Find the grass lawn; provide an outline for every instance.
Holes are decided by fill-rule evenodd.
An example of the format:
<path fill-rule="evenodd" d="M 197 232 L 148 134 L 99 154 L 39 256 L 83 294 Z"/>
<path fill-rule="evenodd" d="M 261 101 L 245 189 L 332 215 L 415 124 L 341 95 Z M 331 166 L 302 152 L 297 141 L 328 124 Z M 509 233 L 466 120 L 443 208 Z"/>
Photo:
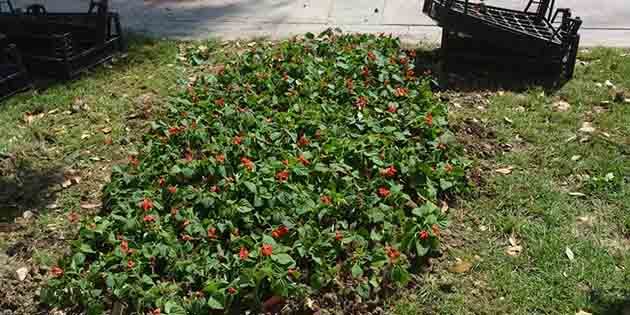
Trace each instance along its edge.
<path fill-rule="evenodd" d="M 596 314 L 621 314 L 625 297 L 630 297 L 630 109 L 630 103 L 614 102 L 607 80 L 630 96 L 630 54 L 617 49 L 594 49 L 581 52 L 575 79 L 552 95 L 536 88 L 523 92 L 466 93 L 444 92 L 441 97 L 449 102 L 450 123 L 467 150 L 468 158 L 474 161 L 468 177 L 476 185 L 449 207 L 451 225 L 443 235 L 444 256 L 435 260 L 431 271 L 420 275 L 423 284 L 394 303 L 395 314 L 574 314 L 580 311 Z M 108 181 L 112 164 L 126 163 L 127 156 L 134 152 L 151 120 L 161 115 L 169 96 L 179 89 L 188 72 L 177 64 L 177 42 L 136 39 L 131 44 L 128 56 L 117 61 L 111 69 L 100 69 L 82 79 L 38 93 L 25 93 L 0 104 L 0 219 L 0 301 L 0 307 L 14 310 L 16 314 L 32 314 L 37 311 L 37 290 L 47 277 L 47 269 L 68 247 L 68 240 L 75 238 L 76 227 L 67 217 L 90 215 L 99 210 L 102 185 Z M 27 265 L 31 270 L 26 282 L 13 279 L 15 269 Z M 37 216 L 27 219 L 13 216 L 27 210 L 34 211 Z M 230 46 L 210 46 L 214 49 L 234 49 Z M 565 101 L 570 107 L 560 108 L 558 101 Z"/>

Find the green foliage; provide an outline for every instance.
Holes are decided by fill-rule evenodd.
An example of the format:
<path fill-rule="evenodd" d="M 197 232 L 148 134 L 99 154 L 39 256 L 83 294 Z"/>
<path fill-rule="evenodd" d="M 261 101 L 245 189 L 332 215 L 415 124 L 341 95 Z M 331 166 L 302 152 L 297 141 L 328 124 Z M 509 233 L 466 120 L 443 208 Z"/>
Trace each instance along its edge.
<path fill-rule="evenodd" d="M 435 203 L 440 194 L 460 188 L 465 167 L 456 157 L 448 130 L 446 107 L 431 95 L 427 81 L 413 72 L 413 53 L 400 50 L 398 39 L 368 35 L 343 35 L 328 31 L 316 37 L 312 35 L 268 45 L 256 45 L 234 54 L 228 61 L 193 79 L 182 94 L 174 99 L 164 120 L 154 122 L 143 152 L 130 158 L 129 165 L 113 169 L 112 181 L 105 189 L 110 212 L 84 221 L 72 255 L 62 261 L 44 295 L 51 305 L 81 305 L 96 315 L 103 309 L 105 300 L 124 300 L 140 313 L 158 309 L 167 314 L 206 314 L 212 310 L 226 313 L 237 307 L 255 309 L 272 296 L 297 297 L 348 287 L 367 300 L 387 287 L 408 282 L 410 266 L 439 246 L 439 231 L 447 222 Z M 196 52 L 193 63 L 204 67 L 203 55 Z"/>

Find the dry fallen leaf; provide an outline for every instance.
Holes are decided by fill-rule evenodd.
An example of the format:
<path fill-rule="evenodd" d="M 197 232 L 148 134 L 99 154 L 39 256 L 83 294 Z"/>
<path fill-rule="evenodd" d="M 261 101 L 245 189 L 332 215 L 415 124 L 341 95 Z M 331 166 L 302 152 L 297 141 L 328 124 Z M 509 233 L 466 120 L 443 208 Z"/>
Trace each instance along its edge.
<path fill-rule="evenodd" d="M 574 314 L 579 315 L 592 315 L 592 313 L 584 311 L 585 310 L 580 310 Z"/>
<path fill-rule="evenodd" d="M 472 265 L 470 262 L 464 261 L 459 261 L 454 265 L 448 268 L 449 271 L 453 273 L 465 273 L 469 271 L 472 267 Z"/>
<path fill-rule="evenodd" d="M 595 128 L 593 127 L 591 122 L 583 122 L 582 127 L 578 130 L 585 133 L 593 133 L 595 130 Z"/>
<path fill-rule="evenodd" d="M 571 249 L 568 247 L 565 248 L 565 253 L 567 257 L 568 257 L 570 261 L 573 261 L 575 258 L 575 256 Z"/>
<path fill-rule="evenodd" d="M 553 104 L 553 110 L 557 112 L 565 112 L 569 110 L 571 106 L 568 102 L 564 101 L 558 101 Z"/>
<path fill-rule="evenodd" d="M 513 121 L 507 117 L 504 117 L 504 121 L 505 121 L 510 124 L 513 124 Z"/>
<path fill-rule="evenodd" d="M 90 135 L 88 134 L 82 134 L 81 139 L 82 140 L 84 140 L 90 138 Z"/>
<path fill-rule="evenodd" d="M 112 130 L 112 128 L 110 127 L 105 127 L 100 130 L 105 134 L 109 134 Z"/>
<path fill-rule="evenodd" d="M 574 161 L 580 160 L 579 159 L 583 156 L 579 155 L 575 155 L 571 157 L 571 160 Z"/>
<path fill-rule="evenodd" d="M 577 192 L 569 192 L 570 197 L 571 196 L 580 197 L 584 197 L 587 196 L 583 193 Z"/>
<path fill-rule="evenodd" d="M 522 246 L 518 245 L 514 246 L 510 246 L 505 250 L 506 255 L 510 256 L 515 257 L 520 255 L 523 249 Z"/>
<path fill-rule="evenodd" d="M 72 181 L 68 179 L 64 180 L 61 184 L 62 188 L 67 188 L 71 186 L 72 185 Z"/>
<path fill-rule="evenodd" d="M 606 80 L 605 83 L 605 85 L 609 88 L 615 88 L 615 86 L 610 80 Z"/>
<path fill-rule="evenodd" d="M 102 203 L 95 203 L 91 204 L 87 203 L 89 204 L 81 204 L 80 207 L 85 210 L 88 210 L 100 208 L 102 207 Z"/>
<path fill-rule="evenodd" d="M 513 169 L 512 165 L 507 167 L 498 169 L 495 170 L 495 172 L 505 175 L 511 174 Z"/>
<path fill-rule="evenodd" d="M 40 119 L 44 117 L 45 113 L 30 112 L 26 112 L 24 115 L 23 120 L 29 125 L 31 125 L 35 120 Z"/>
<path fill-rule="evenodd" d="M 441 212 L 442 214 L 446 214 L 448 212 L 449 208 L 448 203 L 445 201 L 441 201 Z"/>

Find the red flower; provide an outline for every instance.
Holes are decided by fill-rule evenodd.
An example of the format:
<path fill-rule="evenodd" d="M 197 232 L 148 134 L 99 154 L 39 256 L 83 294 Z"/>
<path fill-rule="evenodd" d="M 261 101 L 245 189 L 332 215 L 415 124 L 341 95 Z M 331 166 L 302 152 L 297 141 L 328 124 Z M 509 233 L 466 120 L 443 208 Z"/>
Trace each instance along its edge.
<path fill-rule="evenodd" d="M 252 161 L 245 157 L 241 157 L 241 161 L 245 168 L 249 171 L 253 171 L 254 167 L 254 165 Z"/>
<path fill-rule="evenodd" d="M 383 198 L 385 198 L 390 195 L 390 190 L 384 187 L 380 187 L 378 190 L 378 195 Z"/>
<path fill-rule="evenodd" d="M 277 180 L 281 182 L 287 181 L 289 177 L 289 171 L 287 170 L 281 170 L 283 171 L 279 171 L 276 175 Z"/>
<path fill-rule="evenodd" d="M 341 231 L 337 230 L 335 234 L 335 240 L 337 241 L 341 241 L 343 238 L 343 233 Z"/>
<path fill-rule="evenodd" d="M 294 278 L 295 278 L 299 275 L 298 274 L 297 270 L 290 268 L 287 271 L 288 275 Z"/>
<path fill-rule="evenodd" d="M 415 75 L 415 73 L 413 69 L 408 69 L 406 73 L 407 77 L 409 78 L 413 78 Z"/>
<path fill-rule="evenodd" d="M 303 135 L 302 135 L 298 141 L 298 145 L 301 146 L 305 146 L 309 144 L 310 142 L 310 140 Z"/>
<path fill-rule="evenodd" d="M 282 161 L 283 165 L 288 166 L 289 165 L 289 161 L 290 160 L 286 159 Z"/>
<path fill-rule="evenodd" d="M 227 292 L 230 294 L 236 294 L 237 292 L 238 291 L 234 288 L 232 287 L 228 287 L 230 288 L 227 288 Z"/>
<path fill-rule="evenodd" d="M 416 51 L 414 50 L 410 50 L 408 53 L 410 57 L 415 58 L 416 56 Z"/>
<path fill-rule="evenodd" d="M 149 223 L 153 222 L 155 221 L 155 217 L 151 215 L 146 215 L 145 217 L 144 215 L 143 221 Z"/>
<path fill-rule="evenodd" d="M 380 172 L 380 174 L 382 177 L 391 178 L 396 176 L 397 171 L 394 165 L 391 165 L 385 169 L 381 169 Z"/>
<path fill-rule="evenodd" d="M 447 147 L 447 145 L 443 143 L 439 143 L 437 146 L 437 149 L 441 150 L 445 150 Z"/>
<path fill-rule="evenodd" d="M 145 211 L 147 211 L 153 208 L 153 204 L 151 200 L 147 198 L 144 198 L 144 199 L 141 206 L 144 210 Z"/>
<path fill-rule="evenodd" d="M 151 310 L 150 313 L 152 315 L 160 315 L 161 313 L 161 309 L 159 308 L 158 308 Z"/>
<path fill-rule="evenodd" d="M 325 205 L 330 205 L 332 202 L 331 197 L 326 195 L 320 197 L 320 202 Z"/>
<path fill-rule="evenodd" d="M 68 218 L 69 222 L 73 224 L 77 223 L 80 219 L 80 215 L 79 214 L 75 212 L 71 212 L 68 216 Z"/>
<path fill-rule="evenodd" d="M 242 260 L 243 260 L 247 259 L 249 255 L 249 251 L 244 247 L 241 247 L 239 254 L 239 258 Z"/>
<path fill-rule="evenodd" d="M 425 240 L 429 238 L 429 232 L 425 230 L 424 230 L 420 232 L 419 233 L 419 237 L 421 240 Z"/>
<path fill-rule="evenodd" d="M 220 192 L 220 188 L 217 186 L 215 185 L 211 187 L 210 190 L 211 192 L 218 193 Z"/>
<path fill-rule="evenodd" d="M 273 246 L 268 244 L 263 244 L 261 248 L 261 254 L 264 256 L 271 256 L 273 252 Z"/>
<path fill-rule="evenodd" d="M 106 145 L 112 145 L 113 143 L 113 139 L 110 137 L 108 137 L 104 139 L 103 143 Z"/>
<path fill-rule="evenodd" d="M 376 60 L 376 56 L 373 52 L 369 51 L 371 52 L 368 52 L 368 59 L 372 61 L 375 61 Z"/>
<path fill-rule="evenodd" d="M 355 104 L 359 109 L 360 110 L 364 109 L 367 105 L 368 102 L 367 97 L 363 96 L 360 96 L 356 102 Z"/>
<path fill-rule="evenodd" d="M 159 186 L 159 187 L 163 187 L 165 185 L 165 181 L 163 177 L 160 177 L 158 182 Z"/>
<path fill-rule="evenodd" d="M 173 186 L 169 186 L 168 189 L 169 192 L 174 194 L 175 193 L 177 192 L 177 187 Z"/>
<path fill-rule="evenodd" d="M 128 269 L 132 269 L 135 265 L 135 262 L 134 261 L 130 259 L 129 261 L 128 259 L 127 265 Z"/>
<path fill-rule="evenodd" d="M 387 109 L 388 112 L 392 113 L 396 113 L 397 111 L 397 107 L 392 103 L 390 103 Z"/>
<path fill-rule="evenodd" d="M 433 117 L 431 112 L 430 112 L 426 114 L 425 118 L 425 122 L 428 126 L 432 126 L 433 124 Z"/>
<path fill-rule="evenodd" d="M 396 261 L 400 256 L 400 252 L 394 248 L 390 247 L 391 246 L 386 246 L 385 249 L 386 253 L 390 260 L 392 262 Z"/>
<path fill-rule="evenodd" d="M 96 229 L 97 225 L 94 223 L 92 223 L 88 225 L 91 230 L 92 230 Z"/>
<path fill-rule="evenodd" d="M 180 128 L 176 127 L 170 127 L 168 130 L 169 135 L 176 135 L 180 132 Z"/>
<path fill-rule="evenodd" d="M 53 277 L 57 278 L 63 276 L 64 272 L 65 271 L 61 268 L 57 266 L 55 266 L 51 268 L 50 273 L 51 273 Z"/>
<path fill-rule="evenodd" d="M 400 64 L 406 65 L 408 62 L 408 58 L 403 56 L 404 57 L 400 57 Z"/>
<path fill-rule="evenodd" d="M 208 238 L 213 239 L 217 239 L 217 229 L 213 227 L 209 228 L 208 228 L 207 232 Z"/>
<path fill-rule="evenodd" d="M 366 78 L 368 78 L 370 74 L 369 69 L 367 66 L 364 66 L 362 70 L 362 75 Z"/>
<path fill-rule="evenodd" d="M 222 107 L 226 104 L 225 103 L 224 99 L 220 98 L 221 99 L 217 99 L 214 101 L 215 105 L 220 106 L 218 107 Z"/>
<path fill-rule="evenodd" d="M 182 225 L 181 223 L 182 228 L 184 228 L 190 224 L 190 220 L 186 219 L 182 222 Z"/>
<path fill-rule="evenodd" d="M 215 157 L 216 161 L 220 164 L 223 164 L 225 160 L 225 156 L 222 154 L 220 154 Z"/>
<path fill-rule="evenodd" d="M 180 116 L 185 118 L 188 117 L 188 112 L 184 111 L 182 111 L 181 113 L 180 111 Z"/>
<path fill-rule="evenodd" d="M 396 87 L 394 94 L 398 97 L 400 97 L 408 95 L 408 90 L 407 88 L 399 87 L 397 89 Z"/>
<path fill-rule="evenodd" d="M 189 162 L 193 160 L 193 155 L 191 151 L 189 150 L 187 150 L 184 155 L 185 159 L 185 160 Z"/>
<path fill-rule="evenodd" d="M 124 239 L 121 243 L 120 248 L 121 252 L 126 253 L 130 252 L 129 251 L 129 246 L 127 241 L 125 240 Z"/>
<path fill-rule="evenodd" d="M 136 156 L 132 155 L 131 154 L 128 158 L 130 162 L 133 166 L 137 166 L 141 163 L 140 162 L 137 158 Z"/>
<path fill-rule="evenodd" d="M 192 239 L 192 237 L 191 236 L 187 234 L 183 234 L 181 237 L 182 240 L 185 241 L 191 241 Z"/>
<path fill-rule="evenodd" d="M 242 142 L 242 137 L 237 135 L 237 136 L 234 137 L 232 143 L 236 145 L 240 145 Z"/>
<path fill-rule="evenodd" d="M 347 89 L 352 92 L 354 87 L 353 82 L 353 80 L 351 79 L 346 79 L 346 81 L 345 81 Z"/>
<path fill-rule="evenodd" d="M 301 162 L 304 166 L 308 166 L 310 163 L 311 162 L 307 160 L 304 156 L 305 155 L 301 155 L 297 158 L 299 162 Z"/>
<path fill-rule="evenodd" d="M 272 237 L 277 238 L 283 237 L 285 235 L 289 232 L 289 229 L 285 226 L 281 226 L 279 227 L 273 231 L 272 232 Z"/>

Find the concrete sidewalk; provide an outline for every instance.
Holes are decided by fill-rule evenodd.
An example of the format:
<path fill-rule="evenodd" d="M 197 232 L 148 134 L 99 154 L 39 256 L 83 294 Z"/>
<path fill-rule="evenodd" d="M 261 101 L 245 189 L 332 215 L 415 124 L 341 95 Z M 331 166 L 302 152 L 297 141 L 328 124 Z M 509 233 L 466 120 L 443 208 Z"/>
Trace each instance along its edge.
<path fill-rule="evenodd" d="M 201 39 L 213 36 L 229 39 L 259 36 L 268 36 L 274 38 L 282 38 L 295 34 L 321 31 L 329 27 L 339 27 L 346 32 L 379 32 L 392 33 L 407 41 L 439 41 L 440 29 L 427 17 L 421 11 L 423 0 L 110 0 L 113 8 L 121 14 L 124 26 L 132 30 L 159 36 L 193 39 Z M 594 46 L 599 45 L 623 47 L 630 47 L 630 3 L 626 0 L 587 1 L 583 0 L 556 0 L 558 7 L 572 7 L 575 16 L 579 16 L 585 21 L 581 33 L 583 46 Z M 29 3 L 42 3 L 51 11 L 64 11 L 71 10 L 86 11 L 89 0 L 13 0 L 17 6 L 24 6 Z M 485 0 L 487 4 L 523 9 L 527 0 Z"/>

